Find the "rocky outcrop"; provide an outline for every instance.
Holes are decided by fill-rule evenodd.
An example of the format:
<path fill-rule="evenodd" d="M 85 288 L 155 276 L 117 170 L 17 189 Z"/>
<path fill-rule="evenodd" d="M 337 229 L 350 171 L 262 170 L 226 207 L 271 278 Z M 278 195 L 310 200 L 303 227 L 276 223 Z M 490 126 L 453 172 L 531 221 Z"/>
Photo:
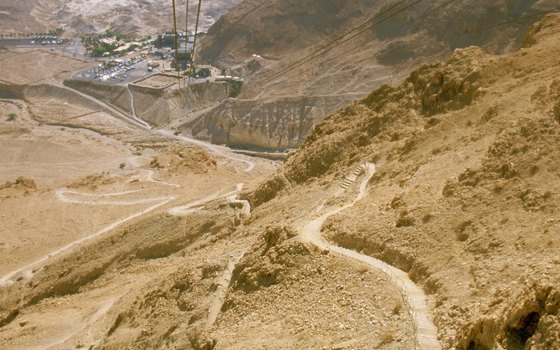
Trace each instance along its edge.
<path fill-rule="evenodd" d="M 228 99 L 217 107 L 205 113 L 194 123 L 185 127 L 191 126 L 193 136 L 204 139 L 208 139 L 215 143 L 236 147 L 242 147 L 262 149 L 285 149 L 299 146 L 314 125 L 336 109 L 354 99 L 355 95 L 343 95 L 339 96 L 325 96 L 273 98 L 265 100 L 246 100 Z"/>
<path fill-rule="evenodd" d="M 0 185 L 0 199 L 12 197 L 16 197 L 22 194 L 27 195 L 38 190 L 38 187 L 33 179 L 20 176 L 13 182 L 9 181 L 2 185 Z"/>
<path fill-rule="evenodd" d="M 560 343 L 560 334 L 557 324 L 558 315 L 560 311 L 560 291 L 552 285 L 548 285 L 533 281 L 528 283 L 513 294 L 506 290 L 498 290 L 486 312 L 472 320 L 466 330 L 459 334 L 459 349 L 488 349 L 501 347 L 507 349 L 553 349 Z"/>

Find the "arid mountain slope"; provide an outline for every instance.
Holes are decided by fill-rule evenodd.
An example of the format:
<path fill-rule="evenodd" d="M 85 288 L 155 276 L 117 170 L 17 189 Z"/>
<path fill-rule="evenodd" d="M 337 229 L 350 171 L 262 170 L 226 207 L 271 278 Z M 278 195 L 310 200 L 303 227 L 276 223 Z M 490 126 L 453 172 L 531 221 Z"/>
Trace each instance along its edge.
<path fill-rule="evenodd" d="M 447 62 L 423 65 L 398 86 L 383 86 L 364 99 L 332 115 L 315 128 L 299 150 L 289 157 L 281 171 L 246 197 L 260 210 L 269 211 L 280 203 L 301 202 L 301 188 L 328 190 L 357 165 L 367 161 L 376 163 L 377 172 L 370 182 L 369 195 L 352 208 L 330 219 L 323 228 L 323 234 L 340 245 L 375 256 L 406 271 L 435 298 L 433 313 L 444 349 L 551 349 L 560 347 L 560 254 L 560 189 L 559 185 L 560 171 L 560 67 L 560 14 L 553 14 L 532 27 L 521 49 L 509 55 L 492 56 L 475 47 L 457 50 Z"/>
<path fill-rule="evenodd" d="M 560 112 L 560 14 L 554 14 L 532 27 L 520 51 L 500 56 L 489 55 L 475 46 L 455 51 L 448 61 L 421 66 L 399 85 L 384 86 L 324 120 L 276 174 L 261 184 L 248 183 L 268 168 L 247 172 L 245 161 L 224 150 L 210 153 L 169 143 L 157 132 L 147 139 L 128 136 L 133 152 L 144 151 L 121 167 L 111 163 L 110 172 L 75 182 L 56 197 L 38 180 L 36 191 L 28 180 L 12 178 L 1 191 L 6 205 L 33 198 L 82 202 L 72 208 L 82 215 L 91 215 L 93 202 L 111 206 L 105 220 L 117 220 L 126 209 L 114 209 L 118 203 L 131 204 L 149 194 L 157 211 L 134 217 L 101 236 L 49 257 L 40 265 L 20 269 L 3 279 L 0 288 L 0 347 L 8 348 L 177 349 L 412 349 L 418 336 L 406 295 L 382 272 L 312 244 L 302 228 L 327 220 L 314 228 L 332 242 L 351 249 L 354 255 L 369 254 L 401 269 L 429 294 L 425 305 L 438 330 L 443 349 L 554 349 L 559 347 L 560 272 L 559 170 Z M 44 103 L 50 112 L 59 108 L 58 118 L 75 123 L 88 116 L 39 90 L 25 102 L 12 97 L 1 102 L 6 110 L 17 114 L 16 120 L 3 120 L 4 139 L 32 136 L 21 129 Z M 56 117 L 55 113 L 44 113 L 39 128 Z M 365 162 L 377 171 L 366 176 L 360 170 Z M 248 190 L 237 200 L 241 181 L 247 181 Z M 72 227 L 99 222 L 76 219 Z M 85 139 L 80 151 L 99 141 Z M 200 169 L 190 166 L 194 160 L 206 164 Z M 139 169 L 139 157 L 149 162 Z M 66 128 L 56 135 L 73 135 Z M 133 156 L 125 148 L 122 157 Z M 37 214 L 48 216 L 40 206 Z M 184 179 L 179 172 L 192 174 Z"/>
<path fill-rule="evenodd" d="M 147 0 L 122 0 L 118 1 L 82 0 L 57 0 L 53 1 L 37 0 L 26 0 L 7 4 L 0 4 L 0 33 L 26 33 L 39 32 L 61 27 L 65 29 L 68 35 L 76 33 L 89 33 L 112 28 L 122 33 L 141 36 L 167 30 L 172 27 L 172 13 L 171 2 L 162 2 Z M 201 30 L 205 31 L 222 15 L 228 11 L 233 5 L 237 4 L 239 0 L 204 1 L 201 13 Z M 180 24 L 185 23 L 185 1 L 176 1 L 179 15 L 178 20 Z M 194 28 L 196 12 L 196 4 L 193 0 L 190 4 L 190 29 Z"/>
<path fill-rule="evenodd" d="M 316 69 L 314 80 L 318 80 L 329 70 L 344 63 L 352 64 L 361 71 L 352 71 L 353 75 L 363 75 L 363 68 L 373 64 L 393 66 L 411 61 L 422 62 L 431 57 L 447 54 L 456 48 L 477 45 L 494 54 L 514 49 L 519 43 L 530 24 L 537 20 L 540 12 L 557 8 L 556 1 L 542 0 L 521 1 L 515 0 L 492 2 L 473 0 L 452 1 L 442 0 L 416 3 L 412 1 L 380 1 L 364 0 L 348 2 L 335 0 L 321 1 L 312 0 L 298 1 L 267 1 L 247 0 L 237 6 L 215 24 L 203 40 L 200 56 L 204 61 L 219 63 L 223 61 L 241 63 L 255 54 L 275 60 L 280 60 L 277 65 L 284 67 L 298 58 L 315 50 L 337 38 L 370 19 L 359 36 L 344 43 L 306 65 L 303 69 Z M 368 52 L 368 62 L 356 62 L 362 52 Z M 297 80 L 297 71 L 287 75 L 293 80 Z"/>
<path fill-rule="evenodd" d="M 509 52 L 519 47 L 529 26 L 543 16 L 542 12 L 559 7 L 556 1 L 543 0 L 519 1 L 444 0 L 430 1 L 382 1 L 362 0 L 358 1 L 316 0 L 295 1 L 275 0 L 267 1 L 245 0 L 220 19 L 201 42 L 200 59 L 219 65 L 235 65 L 233 72 L 240 72 L 247 78 L 239 98 L 253 100 L 277 98 L 294 97 L 312 98 L 321 106 L 320 96 L 355 94 L 362 97 L 384 83 L 399 82 L 422 63 L 448 57 L 454 49 L 476 45 L 491 53 Z M 245 113 L 225 106 L 208 115 L 207 133 L 212 133 L 220 125 L 243 130 L 246 135 L 259 131 L 249 128 L 257 122 L 237 123 L 238 115 Z M 369 19 L 373 20 L 358 31 L 341 39 L 334 45 L 299 64 L 298 60 L 303 59 Z M 323 116 L 309 121 L 303 113 L 298 116 L 310 126 L 346 103 L 346 97 L 324 112 Z M 251 118 L 267 120 L 269 124 L 277 124 L 267 113 L 254 111 Z M 247 138 L 242 143 L 251 145 L 251 138 Z M 260 135 L 254 143 L 260 145 Z"/>

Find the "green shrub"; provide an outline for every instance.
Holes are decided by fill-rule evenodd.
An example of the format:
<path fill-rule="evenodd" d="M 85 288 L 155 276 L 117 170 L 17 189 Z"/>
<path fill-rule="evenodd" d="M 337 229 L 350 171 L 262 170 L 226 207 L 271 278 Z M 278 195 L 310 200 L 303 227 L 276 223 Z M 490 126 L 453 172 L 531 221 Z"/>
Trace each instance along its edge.
<path fill-rule="evenodd" d="M 241 81 L 231 81 L 228 83 L 229 89 L 229 97 L 235 98 L 236 97 L 240 94 L 243 84 L 243 82 Z"/>

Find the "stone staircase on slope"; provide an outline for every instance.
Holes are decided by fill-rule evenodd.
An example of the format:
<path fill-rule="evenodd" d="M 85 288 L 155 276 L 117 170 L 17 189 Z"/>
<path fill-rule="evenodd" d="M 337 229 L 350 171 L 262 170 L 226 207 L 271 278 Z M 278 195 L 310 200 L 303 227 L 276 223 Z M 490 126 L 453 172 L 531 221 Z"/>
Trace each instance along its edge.
<path fill-rule="evenodd" d="M 341 185 L 339 186 L 343 189 L 346 190 L 356 181 L 359 176 L 363 174 L 366 170 L 367 166 L 366 164 L 359 164 L 350 175 L 346 176 Z"/>

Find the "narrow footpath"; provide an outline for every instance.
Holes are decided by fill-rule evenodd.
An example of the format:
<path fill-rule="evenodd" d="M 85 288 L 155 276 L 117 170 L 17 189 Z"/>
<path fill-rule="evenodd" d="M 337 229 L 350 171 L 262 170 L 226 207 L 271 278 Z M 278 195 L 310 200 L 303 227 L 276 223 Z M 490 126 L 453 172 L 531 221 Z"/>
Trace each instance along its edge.
<path fill-rule="evenodd" d="M 357 196 L 351 203 L 331 209 L 326 208 L 322 209 L 319 217 L 311 220 L 300 229 L 299 233 L 302 240 L 313 244 L 321 249 L 331 251 L 343 256 L 366 264 L 373 268 L 381 271 L 388 276 L 401 292 L 407 304 L 407 309 L 413 321 L 415 337 L 415 348 L 419 350 L 441 350 L 442 348 L 437 336 L 437 329 L 431 320 L 426 302 L 426 296 L 422 289 L 412 282 L 407 273 L 372 257 L 344 248 L 328 243 L 321 235 L 321 228 L 324 222 L 330 217 L 350 208 L 358 201 L 364 198 L 367 193 L 367 185 L 372 176 L 375 174 L 375 164 L 368 163 L 362 166 L 363 172 L 363 178 L 361 182 Z M 358 176 L 356 171 L 352 176 L 350 181 L 345 181 L 343 188 L 345 191 Z"/>

